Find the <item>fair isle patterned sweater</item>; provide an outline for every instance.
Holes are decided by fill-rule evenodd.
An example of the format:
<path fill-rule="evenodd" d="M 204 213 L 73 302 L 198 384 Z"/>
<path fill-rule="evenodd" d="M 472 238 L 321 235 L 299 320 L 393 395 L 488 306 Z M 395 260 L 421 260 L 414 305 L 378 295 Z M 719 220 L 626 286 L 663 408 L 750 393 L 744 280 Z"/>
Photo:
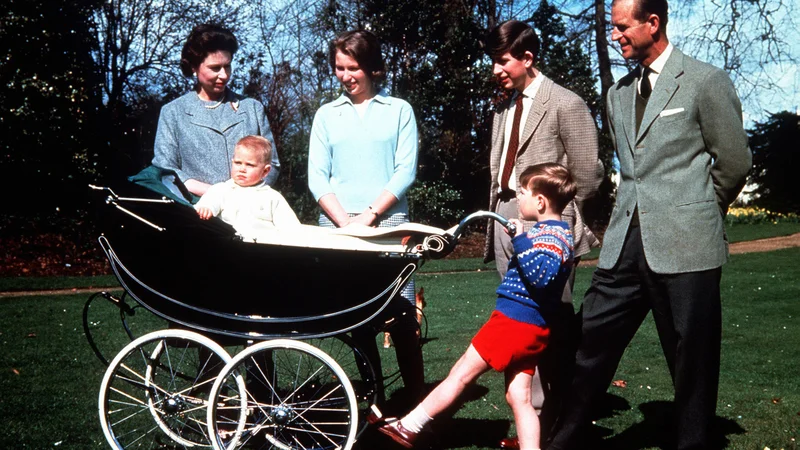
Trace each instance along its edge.
<path fill-rule="evenodd" d="M 521 322 L 541 326 L 547 326 L 546 316 L 548 312 L 556 309 L 561 303 L 562 292 L 572 270 L 573 252 L 573 236 L 566 222 L 549 220 L 536 223 L 528 232 L 517 236 L 512 240 L 514 255 L 510 261 L 507 273 L 497 290 L 498 297 L 495 309 L 511 319 Z"/>

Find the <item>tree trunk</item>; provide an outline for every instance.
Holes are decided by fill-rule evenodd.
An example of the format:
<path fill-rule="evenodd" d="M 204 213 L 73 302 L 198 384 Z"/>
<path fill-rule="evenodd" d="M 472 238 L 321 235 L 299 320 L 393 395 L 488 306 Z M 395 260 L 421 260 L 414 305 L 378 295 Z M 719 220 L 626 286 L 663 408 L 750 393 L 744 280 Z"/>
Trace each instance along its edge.
<path fill-rule="evenodd" d="M 611 66 L 608 47 L 609 43 L 607 37 L 605 11 L 605 5 L 604 0 L 595 0 L 595 22 L 594 20 L 596 39 L 596 45 L 600 78 L 601 86 L 601 110 L 605 112 L 605 99 L 608 91 L 614 83 Z M 608 132 L 607 116 L 604 112 L 601 116 L 601 129 L 604 134 Z"/>

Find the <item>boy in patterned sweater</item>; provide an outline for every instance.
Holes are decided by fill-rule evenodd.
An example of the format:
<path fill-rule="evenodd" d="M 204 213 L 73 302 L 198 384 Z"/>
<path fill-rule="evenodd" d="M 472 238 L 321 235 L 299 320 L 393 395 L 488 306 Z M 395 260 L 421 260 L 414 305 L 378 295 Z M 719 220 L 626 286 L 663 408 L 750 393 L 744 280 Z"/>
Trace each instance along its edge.
<path fill-rule="evenodd" d="M 379 430 L 406 448 L 412 448 L 420 432 L 437 416 L 455 403 L 461 393 L 481 375 L 491 369 L 504 372 L 506 383 L 506 398 L 514 414 L 520 448 L 526 450 L 540 448 L 539 420 L 530 400 L 531 380 L 540 355 L 547 345 L 549 333 L 548 315 L 557 314 L 563 289 L 573 267 L 573 238 L 567 223 L 561 221 L 561 212 L 575 195 L 576 185 L 566 167 L 553 163 L 533 165 L 521 173 L 517 195 L 520 215 L 523 219 L 538 222 L 524 234 L 520 220 L 510 219 L 518 228 L 512 240 L 515 254 L 509 263 L 507 274 L 497 290 L 496 307 L 486 324 L 478 331 L 468 349 L 451 370 L 447 378 L 432 391 L 418 406 L 402 419 L 379 419 L 373 414 L 371 422 L 380 424 Z"/>

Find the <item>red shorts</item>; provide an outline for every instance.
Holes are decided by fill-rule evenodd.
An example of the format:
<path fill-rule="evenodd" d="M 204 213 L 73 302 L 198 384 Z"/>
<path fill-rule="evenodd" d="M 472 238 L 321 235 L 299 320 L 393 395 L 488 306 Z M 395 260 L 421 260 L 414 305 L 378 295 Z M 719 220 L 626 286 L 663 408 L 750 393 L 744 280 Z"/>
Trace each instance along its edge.
<path fill-rule="evenodd" d="M 498 311 L 494 311 L 489 319 L 478 332 L 472 340 L 472 344 L 482 358 L 495 370 L 499 372 L 523 372 L 533 376 L 541 353 L 547 346 L 549 335 L 549 329 L 511 319 Z"/>

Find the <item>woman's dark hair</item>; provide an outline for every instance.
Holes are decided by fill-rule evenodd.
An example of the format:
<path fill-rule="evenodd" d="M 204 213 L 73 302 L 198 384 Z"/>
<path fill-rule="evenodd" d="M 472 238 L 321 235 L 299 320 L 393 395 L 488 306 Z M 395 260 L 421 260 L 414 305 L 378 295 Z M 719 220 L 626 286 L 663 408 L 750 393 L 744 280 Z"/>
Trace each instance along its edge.
<path fill-rule="evenodd" d="M 214 24 L 201 24 L 194 27 L 188 37 L 183 47 L 181 55 L 180 67 L 183 75 L 187 77 L 191 77 L 194 71 L 205 59 L 209 54 L 219 51 L 226 51 L 233 55 L 238 49 L 238 42 L 236 38 L 230 30 Z"/>
<path fill-rule="evenodd" d="M 376 36 L 371 32 L 364 30 L 347 31 L 340 35 L 330 43 L 328 58 L 331 68 L 335 73 L 335 60 L 337 51 L 353 58 L 374 84 L 378 84 L 384 80 L 386 75 L 386 70 L 384 61 L 381 52 L 380 44 Z"/>
<path fill-rule="evenodd" d="M 502 23 L 491 30 L 486 39 L 486 53 L 493 59 L 498 59 L 507 52 L 511 54 L 514 58 L 521 59 L 526 51 L 530 51 L 533 55 L 534 61 L 536 61 L 538 57 L 540 49 L 540 41 L 534 30 L 527 24 L 523 22 L 515 20 L 509 20 Z"/>

